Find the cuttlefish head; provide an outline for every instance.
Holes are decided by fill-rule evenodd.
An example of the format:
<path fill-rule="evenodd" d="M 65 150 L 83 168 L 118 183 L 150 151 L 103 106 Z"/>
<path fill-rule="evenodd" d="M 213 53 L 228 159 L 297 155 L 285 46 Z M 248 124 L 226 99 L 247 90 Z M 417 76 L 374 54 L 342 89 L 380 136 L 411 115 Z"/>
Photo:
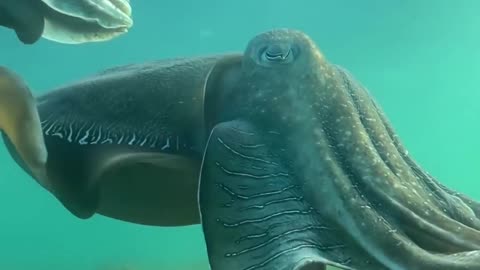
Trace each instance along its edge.
<path fill-rule="evenodd" d="M 244 113 L 254 115 L 258 117 L 265 117 L 264 121 L 274 123 L 280 121 L 282 125 L 290 125 L 296 122 L 308 123 L 304 120 L 311 115 L 312 104 L 304 105 L 310 101 L 302 100 L 308 96 L 308 91 L 325 85 L 325 78 L 319 75 L 320 70 L 324 75 L 331 72 L 326 64 L 323 54 L 309 37 L 298 31 L 287 29 L 280 29 L 275 31 L 265 32 L 252 39 L 246 49 L 242 65 L 244 72 L 244 81 L 246 85 L 241 85 L 243 94 L 237 94 L 236 98 L 241 99 L 245 104 Z M 272 118 L 279 121 L 268 121 L 267 118 Z"/>

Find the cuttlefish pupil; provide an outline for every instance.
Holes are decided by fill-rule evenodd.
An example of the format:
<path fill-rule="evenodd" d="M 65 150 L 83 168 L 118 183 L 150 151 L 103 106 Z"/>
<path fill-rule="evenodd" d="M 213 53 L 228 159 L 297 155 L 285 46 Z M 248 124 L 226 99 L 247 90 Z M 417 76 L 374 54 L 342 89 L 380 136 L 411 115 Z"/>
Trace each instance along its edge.
<path fill-rule="evenodd" d="M 287 44 L 273 44 L 267 47 L 266 46 L 263 56 L 264 56 L 264 60 L 266 60 L 270 62 L 288 62 L 291 58 L 292 51 L 291 47 Z"/>

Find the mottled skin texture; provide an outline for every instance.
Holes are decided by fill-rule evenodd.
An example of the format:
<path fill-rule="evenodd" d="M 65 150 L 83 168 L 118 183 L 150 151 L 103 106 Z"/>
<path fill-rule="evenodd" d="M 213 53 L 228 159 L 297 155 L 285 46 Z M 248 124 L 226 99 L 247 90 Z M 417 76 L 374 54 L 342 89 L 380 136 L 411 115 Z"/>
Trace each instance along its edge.
<path fill-rule="evenodd" d="M 250 42 L 242 62 L 234 63 L 241 71 L 238 75 L 237 85 L 225 98 L 217 114 L 229 117 L 216 120 L 204 157 L 200 183 L 200 205 L 202 222 L 212 269 L 282 269 L 289 270 L 322 269 L 324 263 L 346 269 L 381 270 L 480 269 L 480 225 L 478 203 L 443 186 L 420 168 L 407 153 L 383 114 L 366 90 L 345 70 L 328 62 L 310 38 L 301 32 L 290 30 L 276 30 L 259 35 Z M 301 260 L 310 262 L 309 269 Z"/>

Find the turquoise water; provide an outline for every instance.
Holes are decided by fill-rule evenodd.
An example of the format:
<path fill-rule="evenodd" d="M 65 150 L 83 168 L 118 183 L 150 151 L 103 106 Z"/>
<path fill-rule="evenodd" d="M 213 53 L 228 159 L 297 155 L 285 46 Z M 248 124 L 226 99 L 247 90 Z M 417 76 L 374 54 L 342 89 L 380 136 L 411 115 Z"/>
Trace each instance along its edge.
<path fill-rule="evenodd" d="M 0 65 L 8 67 L 20 74 L 36 94 L 42 94 L 52 88 L 84 77 L 111 66 L 178 56 L 190 56 L 243 50 L 251 37 L 260 32 L 276 27 L 296 28 L 310 34 L 330 60 L 347 68 L 367 87 L 381 105 L 413 157 L 426 169 L 446 185 L 480 200 L 480 157 L 479 92 L 480 75 L 480 2 L 463 0 L 456 2 L 444 0 L 402 1 L 305 0 L 296 2 L 284 0 L 250 0 L 236 1 L 216 0 L 140 1 L 132 0 L 135 24 L 128 34 L 108 42 L 74 46 L 58 44 L 43 40 L 32 46 L 21 45 L 11 31 L 0 28 Z M 136 225 L 97 216 L 87 220 L 78 219 L 65 210 L 62 205 L 21 170 L 2 147 L 0 151 L 0 255 L 0 268 L 9 270 L 96 269 L 208 269 L 206 252 L 200 227 L 159 228 Z"/>

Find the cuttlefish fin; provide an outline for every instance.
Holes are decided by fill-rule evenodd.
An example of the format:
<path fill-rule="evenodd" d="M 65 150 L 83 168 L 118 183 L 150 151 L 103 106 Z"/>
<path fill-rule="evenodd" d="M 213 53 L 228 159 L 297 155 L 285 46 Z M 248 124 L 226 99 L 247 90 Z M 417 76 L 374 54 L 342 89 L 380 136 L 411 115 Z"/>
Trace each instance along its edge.
<path fill-rule="evenodd" d="M 212 270 L 234 269 L 297 270 L 323 270 L 328 265 L 350 270 L 348 253 L 344 253 L 346 243 L 341 243 L 343 237 L 339 236 L 335 226 L 317 219 L 315 211 L 304 200 L 299 186 L 294 183 L 294 177 L 279 157 L 278 153 L 272 152 L 271 140 L 261 130 L 248 121 L 236 120 L 220 123 L 213 128 L 204 154 L 200 178 L 199 201 L 202 225 L 210 263 Z"/>
<path fill-rule="evenodd" d="M 23 82 L 21 78 L 12 71 L 0 66 L 0 128 L 7 144 L 14 149 L 17 154 L 15 157 L 19 163 L 24 165 L 24 169 L 32 175 L 43 187 L 48 188 L 47 178 L 46 173 L 47 151 L 41 127 L 39 116 L 36 107 L 34 98 L 27 85 Z"/>
<path fill-rule="evenodd" d="M 4 0 L 0 2 L 0 25 L 5 26 L 14 30 L 19 40 L 26 44 L 34 44 L 42 36 L 45 25 L 43 10 L 43 4 L 41 1 L 19 0 Z"/>

